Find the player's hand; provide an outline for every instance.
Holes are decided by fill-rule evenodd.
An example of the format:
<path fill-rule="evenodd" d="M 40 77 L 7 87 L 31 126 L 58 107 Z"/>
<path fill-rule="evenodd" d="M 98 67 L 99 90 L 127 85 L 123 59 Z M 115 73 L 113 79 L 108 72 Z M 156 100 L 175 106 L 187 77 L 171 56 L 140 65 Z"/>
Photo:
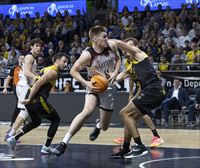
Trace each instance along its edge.
<path fill-rule="evenodd" d="M 118 74 L 114 73 L 108 73 L 106 74 L 109 78 L 108 77 L 108 81 L 112 86 L 113 84 L 114 83 L 116 78 Z"/>
<path fill-rule="evenodd" d="M 23 100 L 19 100 L 20 103 L 26 105 L 30 103 L 30 99 L 25 99 Z"/>
<path fill-rule="evenodd" d="M 92 92 L 97 93 L 101 91 L 98 87 L 94 86 L 95 85 L 95 81 L 88 81 L 87 84 L 88 89 Z"/>
<path fill-rule="evenodd" d="M 2 92 L 4 93 L 2 94 L 7 94 L 7 88 L 4 88 Z"/>
<path fill-rule="evenodd" d="M 129 95 L 128 100 L 129 102 L 132 98 L 133 100 L 133 95 Z"/>

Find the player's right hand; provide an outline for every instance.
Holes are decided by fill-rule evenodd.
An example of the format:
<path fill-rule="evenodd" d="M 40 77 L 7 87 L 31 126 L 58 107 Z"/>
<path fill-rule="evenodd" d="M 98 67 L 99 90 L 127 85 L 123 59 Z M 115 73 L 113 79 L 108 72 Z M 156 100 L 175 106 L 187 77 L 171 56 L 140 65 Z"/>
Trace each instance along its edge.
<path fill-rule="evenodd" d="M 4 93 L 2 94 L 7 94 L 7 88 L 4 88 L 2 92 Z"/>

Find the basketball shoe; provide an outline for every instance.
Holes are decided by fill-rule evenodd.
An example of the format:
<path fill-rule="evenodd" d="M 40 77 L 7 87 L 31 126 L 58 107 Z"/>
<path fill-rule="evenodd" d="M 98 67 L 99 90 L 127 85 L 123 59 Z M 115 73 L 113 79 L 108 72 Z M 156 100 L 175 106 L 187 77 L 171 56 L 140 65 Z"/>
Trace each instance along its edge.
<path fill-rule="evenodd" d="M 67 145 L 63 142 L 61 142 L 57 147 L 52 149 L 51 153 L 57 155 L 58 156 L 62 155 L 65 151 L 67 147 Z"/>
<path fill-rule="evenodd" d="M 14 136 L 12 136 L 7 139 L 6 140 L 9 147 L 13 150 L 14 150 L 17 142 Z"/>
<path fill-rule="evenodd" d="M 126 159 L 130 159 L 136 157 L 142 156 L 148 153 L 147 149 L 146 148 L 143 144 L 141 145 L 135 144 L 130 152 L 124 155 L 125 160 Z"/>
<path fill-rule="evenodd" d="M 101 129 L 99 127 L 98 129 L 96 125 L 101 121 L 98 119 L 96 119 L 96 123 L 95 127 L 91 132 L 89 138 L 92 142 L 93 141 L 96 140 L 100 133 Z"/>
<path fill-rule="evenodd" d="M 153 147 L 151 148 L 156 147 L 164 143 L 164 140 L 160 137 L 161 138 L 154 136 L 151 141 L 150 147 Z"/>
<path fill-rule="evenodd" d="M 51 154 L 53 150 L 54 149 L 50 147 L 46 147 L 45 145 L 43 145 L 41 150 L 41 154 Z"/>

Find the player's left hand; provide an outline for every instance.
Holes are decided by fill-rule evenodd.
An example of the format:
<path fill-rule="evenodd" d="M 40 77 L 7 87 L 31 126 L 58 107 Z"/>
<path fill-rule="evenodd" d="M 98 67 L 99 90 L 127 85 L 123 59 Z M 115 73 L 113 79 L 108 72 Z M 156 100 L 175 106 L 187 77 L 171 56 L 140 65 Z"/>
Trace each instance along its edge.
<path fill-rule="evenodd" d="M 118 74 L 114 73 L 108 73 L 105 75 L 109 76 L 108 81 L 112 86 L 113 84 L 114 83 L 116 78 Z"/>
<path fill-rule="evenodd" d="M 30 99 L 25 99 L 23 100 L 19 100 L 20 103 L 26 105 L 30 103 Z"/>

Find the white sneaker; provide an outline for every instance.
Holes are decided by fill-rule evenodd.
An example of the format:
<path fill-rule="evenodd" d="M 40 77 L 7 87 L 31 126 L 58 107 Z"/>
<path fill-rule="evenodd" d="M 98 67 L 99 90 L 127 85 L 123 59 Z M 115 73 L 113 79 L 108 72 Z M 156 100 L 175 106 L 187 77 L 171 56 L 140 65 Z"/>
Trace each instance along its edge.
<path fill-rule="evenodd" d="M 44 145 L 43 144 L 41 151 L 42 154 L 48 154 L 52 153 L 53 148 L 49 147 L 47 147 Z"/>

